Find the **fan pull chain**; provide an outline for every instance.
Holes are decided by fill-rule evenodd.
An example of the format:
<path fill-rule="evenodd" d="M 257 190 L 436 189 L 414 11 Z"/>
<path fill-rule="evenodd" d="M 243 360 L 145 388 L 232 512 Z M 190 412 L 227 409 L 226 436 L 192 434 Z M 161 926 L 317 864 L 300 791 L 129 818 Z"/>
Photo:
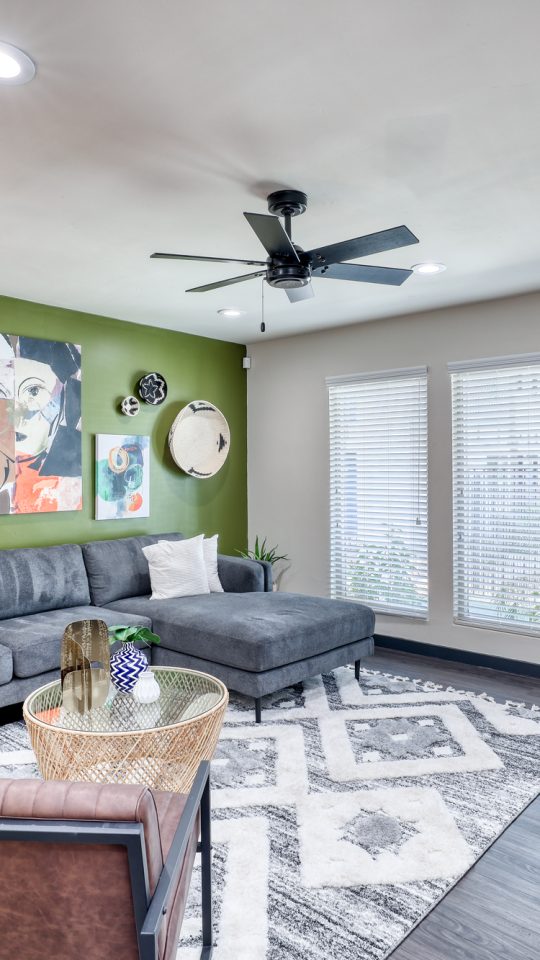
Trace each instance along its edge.
<path fill-rule="evenodd" d="M 265 333 L 266 327 L 264 317 L 264 282 L 265 284 L 264 277 L 261 282 L 261 320 L 260 329 L 261 333 Z"/>

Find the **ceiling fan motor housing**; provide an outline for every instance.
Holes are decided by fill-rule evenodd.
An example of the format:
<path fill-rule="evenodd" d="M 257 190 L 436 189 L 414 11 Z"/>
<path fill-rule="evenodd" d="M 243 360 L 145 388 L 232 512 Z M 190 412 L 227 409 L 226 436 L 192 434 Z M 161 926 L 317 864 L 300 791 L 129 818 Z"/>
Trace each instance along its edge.
<path fill-rule="evenodd" d="M 270 286 L 280 289 L 291 289 L 305 286 L 309 283 L 311 275 L 310 267 L 299 262 L 282 264 L 273 262 L 268 267 L 266 278 Z"/>

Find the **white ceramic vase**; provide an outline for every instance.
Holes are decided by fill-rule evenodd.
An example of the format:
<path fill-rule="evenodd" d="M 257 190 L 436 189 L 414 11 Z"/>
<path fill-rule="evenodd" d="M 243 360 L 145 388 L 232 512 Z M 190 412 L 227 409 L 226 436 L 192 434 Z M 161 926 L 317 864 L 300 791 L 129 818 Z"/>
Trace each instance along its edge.
<path fill-rule="evenodd" d="M 132 693 L 135 700 L 142 704 L 152 703 L 158 700 L 160 696 L 160 687 L 152 671 L 148 669 L 141 674 L 134 687 Z"/>

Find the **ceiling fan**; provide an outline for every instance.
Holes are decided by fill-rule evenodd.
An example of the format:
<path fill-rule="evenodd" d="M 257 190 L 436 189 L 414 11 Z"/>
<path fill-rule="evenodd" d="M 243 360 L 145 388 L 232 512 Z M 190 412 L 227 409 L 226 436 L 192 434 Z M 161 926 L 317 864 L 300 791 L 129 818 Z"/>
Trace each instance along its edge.
<path fill-rule="evenodd" d="M 270 215 L 244 212 L 244 215 L 269 255 L 266 261 L 249 259 L 223 258 L 153 252 L 151 258 L 231 263 L 238 263 L 261 268 L 254 272 L 188 289 L 186 292 L 206 292 L 257 277 L 264 276 L 271 287 L 284 289 L 291 303 L 311 298 L 314 294 L 311 284 L 311 277 L 356 281 L 400 286 L 413 272 L 409 269 L 399 269 L 374 265 L 362 265 L 343 262 L 420 242 L 417 237 L 404 225 L 306 251 L 291 240 L 291 218 L 303 214 L 307 208 L 307 195 L 298 190 L 279 190 L 270 194 L 267 198 Z M 284 225 L 278 218 L 284 217 Z"/>

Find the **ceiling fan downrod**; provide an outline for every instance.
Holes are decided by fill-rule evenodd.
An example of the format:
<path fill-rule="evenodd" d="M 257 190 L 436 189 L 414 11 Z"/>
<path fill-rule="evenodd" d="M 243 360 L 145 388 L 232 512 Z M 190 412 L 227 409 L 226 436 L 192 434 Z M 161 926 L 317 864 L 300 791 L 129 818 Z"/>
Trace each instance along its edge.
<path fill-rule="evenodd" d="M 304 192 L 296 190 L 278 190 L 268 195 L 267 199 L 269 212 L 273 215 L 284 218 L 284 228 L 290 239 L 292 237 L 291 228 L 291 218 L 297 216 L 302 215 L 307 210 L 307 196 Z"/>

